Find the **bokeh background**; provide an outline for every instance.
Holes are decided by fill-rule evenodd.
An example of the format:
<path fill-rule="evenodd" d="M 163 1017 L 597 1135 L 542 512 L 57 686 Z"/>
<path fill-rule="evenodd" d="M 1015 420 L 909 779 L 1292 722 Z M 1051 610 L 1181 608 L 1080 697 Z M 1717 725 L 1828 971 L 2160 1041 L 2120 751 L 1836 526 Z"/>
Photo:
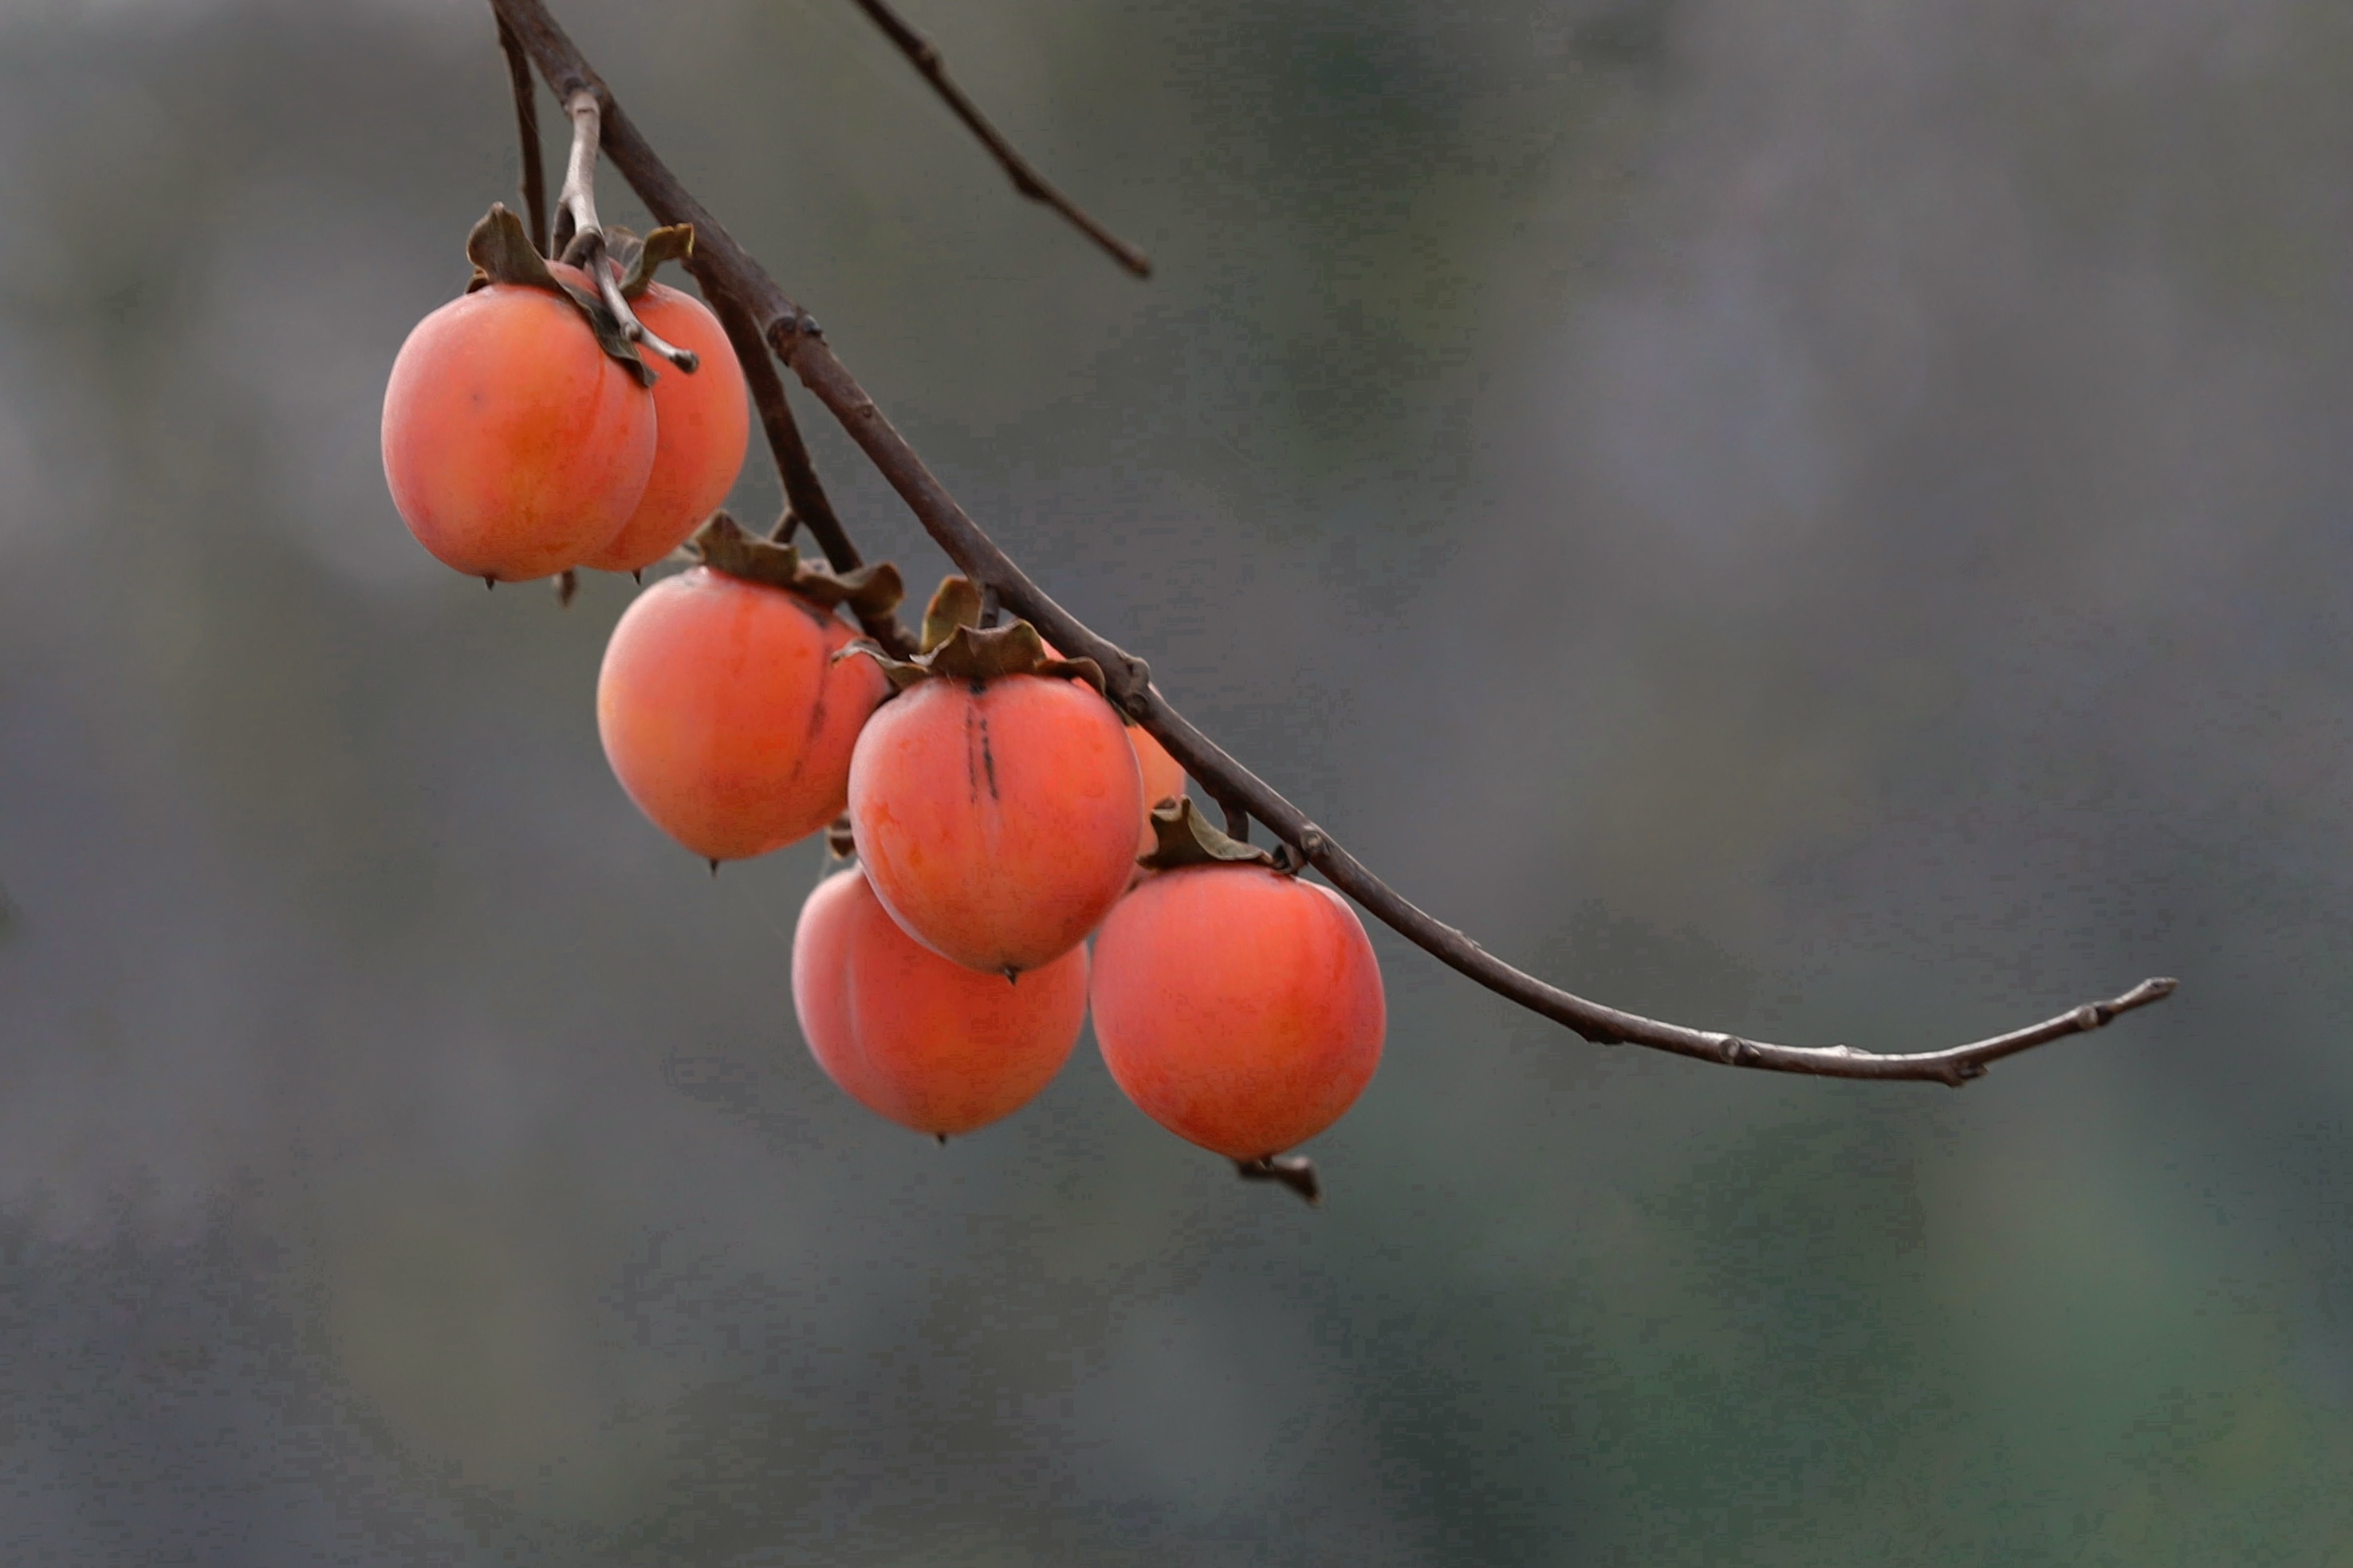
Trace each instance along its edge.
<path fill-rule="evenodd" d="M 557 10 L 674 166 L 800 300 L 955 491 L 1067 605 L 1147 657 L 1176 700 L 1407 891 L 1511 958 L 1609 1002 L 1777 1038 L 1906 1049 L 1956 1041 L 2178 973 L 2174 1003 L 2010 1063 L 1966 1091 L 1793 1081 L 1585 1046 L 1380 934 L 1394 1016 L 1382 1075 L 1316 1154 L 1333 1195 L 1315 1214 L 1144 1122 L 1085 1044 L 1039 1104 L 944 1151 L 865 1114 L 821 1078 L 791 1022 L 786 960 L 813 846 L 712 878 L 639 819 L 605 771 L 590 704 L 600 645 L 630 585 L 481 592 L 415 548 L 386 499 L 375 448 L 382 381 L 407 327 L 462 285 L 465 228 L 515 183 L 506 84 L 484 6 L 454 0 L 10 0 L 0 18 L 0 1522 L 12 1562 L 264 1564 L 2238 1563 L 2353 1562 L 2353 979 L 2339 958 L 2352 910 L 2353 13 L 2329 0 L 907 0 L 1018 142 L 1161 267 L 1139 286 L 1007 186 L 850 5 L 833 0 L 563 0 Z M 803 407 L 845 515 L 922 585 L 942 563 L 809 405 Z M 773 516 L 776 487 L 755 455 L 738 509 Z"/>

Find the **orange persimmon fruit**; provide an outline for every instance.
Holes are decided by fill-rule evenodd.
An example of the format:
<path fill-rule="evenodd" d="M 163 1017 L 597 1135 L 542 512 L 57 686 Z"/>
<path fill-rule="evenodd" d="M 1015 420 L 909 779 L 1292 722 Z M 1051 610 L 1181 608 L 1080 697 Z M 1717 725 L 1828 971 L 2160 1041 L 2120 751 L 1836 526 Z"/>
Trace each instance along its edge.
<path fill-rule="evenodd" d="M 1076 947 L 1113 907 L 1131 879 L 1143 794 L 1135 756 L 1117 712 L 1089 685 L 1056 675 L 1008 674 L 984 679 L 923 678 L 877 711 L 858 740 L 849 772 L 849 813 L 859 854 L 881 901 L 911 936 L 955 963 L 996 974 L 1036 970 Z"/>
<path fill-rule="evenodd" d="M 657 447 L 657 416 L 650 392 L 606 353 L 575 306 L 554 291 L 525 284 L 491 282 L 434 310 L 413 330 L 396 357 L 386 391 L 380 435 L 386 478 L 397 510 L 427 552 L 458 570 L 491 580 L 516 581 L 543 576 L 571 567 L 613 541 L 642 499 Z M 551 270 L 585 289 L 587 274 L 559 264 Z"/>
<path fill-rule="evenodd" d="M 1066 1061 L 1083 1026 L 1087 1003 L 1087 955 L 1082 944 L 1016 981 L 953 963 L 908 937 L 881 904 L 862 871 L 853 868 L 828 878 L 808 896 L 796 929 L 792 963 L 793 1001 L 804 1037 L 818 1064 L 839 1086 L 871 1110 L 913 1130 L 943 1137 L 965 1133 L 1005 1117 L 1037 1096 Z"/>
<path fill-rule="evenodd" d="M 746 858 L 797 840 L 832 822 L 844 810 L 852 746 L 889 685 L 870 659 L 831 658 L 856 634 L 830 612 L 786 589 L 699 566 L 655 584 L 635 599 L 615 626 L 600 670 L 596 704 L 599 730 L 609 763 L 627 794 L 653 822 L 695 853 L 713 861 Z"/>
<path fill-rule="evenodd" d="M 1249 1162 L 1286 1152 L 1328 1127 L 1353 1104 L 1377 1068 L 1387 1022 L 1377 959 L 1354 910 L 1335 892 L 1260 864 L 1190 866 L 1150 876 L 1113 910 L 1096 940 L 1092 986 L 1092 1017 L 1104 1062 L 1123 1091 L 1154 1121 L 1195 1144 Z"/>
<path fill-rule="evenodd" d="M 582 558 L 579 564 L 609 572 L 636 572 L 669 554 L 724 500 L 743 466 L 749 430 L 749 403 L 741 367 L 724 330 L 710 310 L 692 296 L 656 281 L 632 302 L 632 310 L 649 331 L 699 356 L 699 368 L 689 374 L 649 354 L 645 356 L 657 374 L 650 394 L 658 417 L 655 454 L 641 498 L 616 538 Z"/>

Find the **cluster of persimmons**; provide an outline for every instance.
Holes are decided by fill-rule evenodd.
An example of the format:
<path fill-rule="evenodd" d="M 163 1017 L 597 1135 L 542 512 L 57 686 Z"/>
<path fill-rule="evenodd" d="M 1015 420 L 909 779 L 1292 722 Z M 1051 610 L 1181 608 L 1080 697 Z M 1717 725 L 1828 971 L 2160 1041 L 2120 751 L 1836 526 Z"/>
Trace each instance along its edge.
<path fill-rule="evenodd" d="M 1219 832 L 1193 811 L 1177 763 L 1106 700 L 1095 664 L 1060 658 L 1026 621 L 987 626 L 980 592 L 954 576 L 931 601 L 917 657 L 902 661 L 858 634 L 842 612 L 888 616 L 901 591 L 888 565 L 839 575 L 714 512 L 742 465 L 750 422 L 741 367 L 719 322 L 700 300 L 651 280 L 652 267 L 692 244 L 677 230 L 589 254 L 649 331 L 686 351 L 658 373 L 638 358 L 600 284 L 581 268 L 543 259 L 512 216 L 495 207 L 470 244 L 475 285 L 416 327 L 392 368 L 382 426 L 385 463 L 396 507 L 425 548 L 453 567 L 495 583 L 586 568 L 634 572 L 677 553 L 694 564 L 644 589 L 615 625 L 597 686 L 599 732 L 620 786 L 653 823 L 712 865 L 764 854 L 832 827 L 857 862 L 821 881 L 800 912 L 791 963 L 794 1004 L 814 1057 L 842 1089 L 881 1116 L 944 1139 L 999 1120 L 1038 1095 L 1068 1058 L 1090 1012 L 1112 1077 L 1143 1110 L 1176 1134 L 1250 1165 L 1294 1147 L 1342 1116 L 1375 1072 L 1385 1030 L 1385 1004 L 1375 954 L 1352 908 L 1283 859 Z"/>

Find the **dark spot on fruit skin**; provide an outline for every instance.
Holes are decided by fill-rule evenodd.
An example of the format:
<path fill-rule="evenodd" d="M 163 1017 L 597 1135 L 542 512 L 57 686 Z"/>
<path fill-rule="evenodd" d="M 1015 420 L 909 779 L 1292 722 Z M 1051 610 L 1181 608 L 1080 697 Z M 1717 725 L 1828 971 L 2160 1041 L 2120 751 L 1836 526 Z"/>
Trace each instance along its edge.
<path fill-rule="evenodd" d="M 828 710 L 827 686 L 824 679 L 820 676 L 804 738 L 803 753 L 805 758 L 814 752 L 816 741 L 822 733 Z M 800 770 L 796 768 L 796 777 Z"/>
<path fill-rule="evenodd" d="M 986 771 L 990 798 L 994 801 L 1000 799 L 994 766 L 993 751 L 990 743 L 987 721 L 984 712 L 979 719 L 979 735 L 982 760 Z"/>

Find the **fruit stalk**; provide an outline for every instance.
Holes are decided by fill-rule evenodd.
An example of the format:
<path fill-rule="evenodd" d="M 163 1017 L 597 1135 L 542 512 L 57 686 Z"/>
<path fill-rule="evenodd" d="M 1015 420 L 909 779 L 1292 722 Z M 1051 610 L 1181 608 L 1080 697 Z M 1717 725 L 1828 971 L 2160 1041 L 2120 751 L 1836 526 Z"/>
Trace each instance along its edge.
<path fill-rule="evenodd" d="M 1473 982 L 1597 1043 L 1635 1045 L 1715 1064 L 1832 1078 L 1939 1082 L 1957 1087 L 1981 1076 L 1992 1062 L 2059 1038 L 2100 1028 L 2127 1012 L 2161 1001 L 2177 988 L 2171 978 L 2151 978 L 2108 1000 L 2085 1004 L 2036 1024 L 1944 1049 L 1892 1054 L 1779 1045 L 1654 1019 L 1593 1002 L 1519 970 L 1398 894 L 1292 804 L 1182 717 L 1152 683 L 1147 665 L 1082 625 L 1045 593 L 964 510 L 833 353 L 819 328 L 674 176 L 540 0 L 488 0 L 497 18 L 515 30 L 557 98 L 571 104 L 584 94 L 600 109 L 601 147 L 662 224 L 693 224 L 702 271 L 759 321 L 762 337 L 838 421 L 962 573 L 996 592 L 1005 609 L 1031 622 L 1066 658 L 1092 659 L 1103 668 L 1108 698 L 1163 744 L 1213 798 L 1252 816 L 1374 917 Z"/>
<path fill-rule="evenodd" d="M 646 348 L 689 374 L 699 369 L 698 356 L 664 341 L 645 327 L 622 292 L 612 267 L 607 264 L 604 232 L 595 205 L 595 167 L 602 135 L 602 109 L 596 93 L 584 89 L 563 95 L 575 130 L 565 183 L 560 192 L 553 243 L 564 258 L 578 266 L 595 280 L 599 295 L 619 322 L 623 337 Z"/>

